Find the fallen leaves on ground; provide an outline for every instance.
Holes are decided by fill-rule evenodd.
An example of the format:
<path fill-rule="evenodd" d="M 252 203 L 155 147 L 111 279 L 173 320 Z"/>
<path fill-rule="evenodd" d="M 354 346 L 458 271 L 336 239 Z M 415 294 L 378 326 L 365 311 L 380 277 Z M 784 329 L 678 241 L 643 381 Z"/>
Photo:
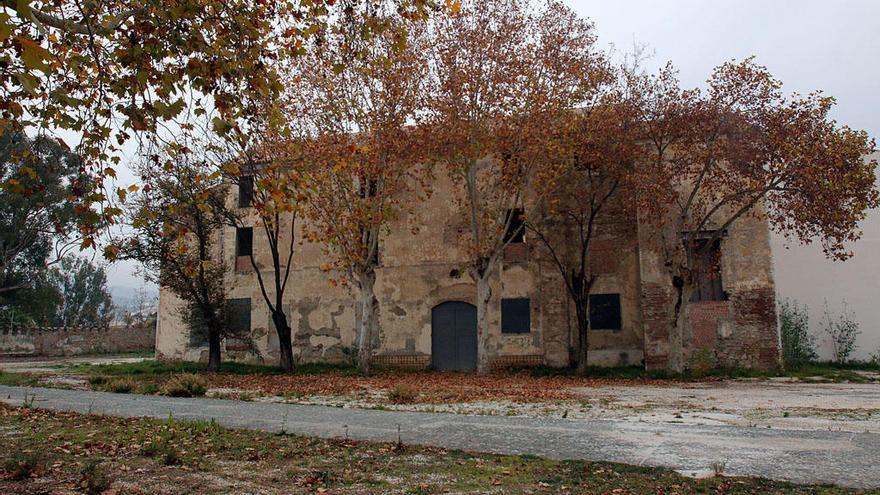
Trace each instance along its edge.
<path fill-rule="evenodd" d="M 634 380 L 616 380 L 561 376 L 534 377 L 526 371 L 501 372 L 483 376 L 465 373 L 449 373 L 426 371 L 397 371 L 387 370 L 368 376 L 363 376 L 337 371 L 314 374 L 270 375 L 240 375 L 220 373 L 205 375 L 210 387 L 243 390 L 263 395 L 282 395 L 307 396 L 320 395 L 339 396 L 406 389 L 412 390 L 416 394 L 407 402 L 422 403 L 454 403 L 495 400 L 508 400 L 521 403 L 576 399 L 578 395 L 571 389 L 582 387 L 595 387 L 619 384 L 635 384 Z M 640 380 L 638 384 L 662 384 L 662 381 Z"/>

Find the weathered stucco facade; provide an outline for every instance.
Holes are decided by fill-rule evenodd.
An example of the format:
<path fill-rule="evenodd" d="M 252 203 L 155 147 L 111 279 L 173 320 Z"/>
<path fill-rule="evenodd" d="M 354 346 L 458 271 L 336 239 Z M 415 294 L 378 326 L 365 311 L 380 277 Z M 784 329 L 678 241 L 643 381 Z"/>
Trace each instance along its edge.
<path fill-rule="evenodd" d="M 378 329 L 375 345 L 376 364 L 428 368 L 432 362 L 437 307 L 449 302 L 473 303 L 477 288 L 466 272 L 468 227 L 451 192 L 454 188 L 448 178 L 438 177 L 433 185 L 433 194 L 412 213 L 403 215 L 382 238 L 375 291 L 379 302 Z M 598 366 L 645 366 L 651 369 L 669 368 L 671 295 L 656 236 L 632 214 L 606 214 L 591 246 L 591 266 L 597 277 L 592 293 L 604 297 L 615 323 L 591 332 L 589 363 Z M 767 219 L 757 215 L 741 218 L 728 229 L 720 244 L 723 299 L 690 303 L 681 352 L 687 366 L 774 367 L 779 365 L 779 346 Z M 540 244 L 526 232 L 524 242 L 508 245 L 501 271 L 494 276 L 490 339 L 493 363 L 498 366 L 570 366 L 578 342 L 573 310 L 559 273 Z M 341 361 L 353 357 L 357 300 L 355 289 L 329 282 L 339 276 L 320 269 L 327 260 L 318 244 L 297 242 L 285 309 L 293 330 L 294 353 L 299 361 Z M 222 256 L 230 268 L 226 297 L 250 302 L 250 339 L 224 341 L 226 358 L 272 363 L 278 360 L 278 340 L 250 262 L 236 259 L 236 230 L 231 227 L 217 234 Z M 156 350 L 159 358 L 175 360 L 207 360 L 207 348 L 193 339 L 181 318 L 181 303 L 172 293 L 161 290 Z M 265 236 L 256 227 L 253 231 L 253 252 L 266 280 L 273 278 Z M 527 308 L 527 318 L 519 316 L 517 332 L 502 331 L 504 300 L 517 302 L 509 307 Z M 569 235 L 561 228 L 557 235 Z"/>

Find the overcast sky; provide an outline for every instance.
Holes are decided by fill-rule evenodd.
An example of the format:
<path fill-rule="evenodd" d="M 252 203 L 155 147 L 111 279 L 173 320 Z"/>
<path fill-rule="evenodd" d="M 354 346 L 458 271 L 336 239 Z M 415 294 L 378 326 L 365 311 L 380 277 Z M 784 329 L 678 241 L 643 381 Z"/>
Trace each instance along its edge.
<path fill-rule="evenodd" d="M 682 83 L 687 86 L 702 86 L 714 67 L 727 60 L 754 56 L 785 84 L 785 91 L 805 93 L 819 88 L 839 100 L 833 116 L 850 127 L 865 129 L 875 137 L 880 135 L 880 98 L 878 92 L 880 67 L 880 0 L 739 0 L 731 2 L 700 0 L 566 0 L 578 13 L 595 21 L 600 45 L 607 47 L 613 44 L 618 51 L 629 51 L 635 43 L 648 45 L 654 56 L 648 65 L 653 69 L 671 60 L 679 70 Z M 874 211 L 865 227 L 865 241 L 855 246 L 856 257 L 845 265 L 824 261 L 818 247 L 784 249 L 781 239 L 774 240 L 778 291 L 782 297 L 794 297 L 810 305 L 816 317 L 826 296 L 835 307 L 845 297 L 859 317 L 864 331 L 863 352 L 880 348 L 880 305 L 876 302 L 880 293 L 880 213 Z M 130 264 L 111 268 L 111 285 L 139 286 Z"/>

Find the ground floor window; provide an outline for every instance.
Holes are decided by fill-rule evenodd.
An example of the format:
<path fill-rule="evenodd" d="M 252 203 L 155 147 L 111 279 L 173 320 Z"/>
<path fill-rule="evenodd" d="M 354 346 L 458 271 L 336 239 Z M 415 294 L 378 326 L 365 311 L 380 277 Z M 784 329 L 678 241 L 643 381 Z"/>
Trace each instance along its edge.
<path fill-rule="evenodd" d="M 238 299 L 227 299 L 226 310 L 227 330 L 234 335 L 248 335 L 251 330 L 251 298 L 242 298 Z"/>
<path fill-rule="evenodd" d="M 620 300 L 620 294 L 592 294 L 590 297 L 590 316 L 591 328 L 597 330 L 620 330 L 622 327 Z"/>
<path fill-rule="evenodd" d="M 502 333 L 507 334 L 530 333 L 530 299 L 526 298 L 506 298 L 501 300 L 501 311 L 502 309 L 501 321 Z"/>

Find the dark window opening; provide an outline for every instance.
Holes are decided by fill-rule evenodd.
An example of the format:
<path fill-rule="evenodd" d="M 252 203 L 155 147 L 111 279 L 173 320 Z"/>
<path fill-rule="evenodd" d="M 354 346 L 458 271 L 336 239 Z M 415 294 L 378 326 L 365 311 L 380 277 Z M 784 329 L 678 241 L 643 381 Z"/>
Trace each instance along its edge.
<path fill-rule="evenodd" d="M 622 322 L 620 300 L 620 294 L 592 294 L 590 297 L 590 317 L 591 329 L 600 330 L 618 330 L 622 329 Z"/>
<path fill-rule="evenodd" d="M 239 180 L 239 207 L 249 207 L 252 205 L 254 196 L 254 180 L 253 176 L 242 176 Z"/>
<path fill-rule="evenodd" d="M 530 333 L 530 299 L 526 298 L 501 299 L 501 326 L 502 333 L 511 334 Z"/>
<path fill-rule="evenodd" d="M 514 209 L 508 209 L 505 213 L 505 224 L 507 227 L 503 239 L 505 243 L 523 243 L 525 231 L 524 222 L 524 212 L 522 208 L 518 208 Z"/>
<path fill-rule="evenodd" d="M 239 336 L 248 335 L 251 330 L 251 298 L 242 298 L 240 299 L 228 299 L 226 303 L 226 329 L 230 334 Z"/>
<path fill-rule="evenodd" d="M 252 255 L 253 249 L 253 228 L 251 227 L 236 228 L 236 256 L 248 256 Z"/>
<path fill-rule="evenodd" d="M 208 345 L 208 324 L 201 309 L 197 306 L 193 304 L 187 323 L 190 333 L 189 343 L 190 347 L 200 347 Z"/>
<path fill-rule="evenodd" d="M 708 239 L 698 239 L 694 241 L 692 270 L 694 291 L 691 297 L 691 302 L 710 301 L 723 301 L 727 299 L 722 282 L 721 259 L 720 239 L 712 240 L 712 245 L 707 248 Z"/>

